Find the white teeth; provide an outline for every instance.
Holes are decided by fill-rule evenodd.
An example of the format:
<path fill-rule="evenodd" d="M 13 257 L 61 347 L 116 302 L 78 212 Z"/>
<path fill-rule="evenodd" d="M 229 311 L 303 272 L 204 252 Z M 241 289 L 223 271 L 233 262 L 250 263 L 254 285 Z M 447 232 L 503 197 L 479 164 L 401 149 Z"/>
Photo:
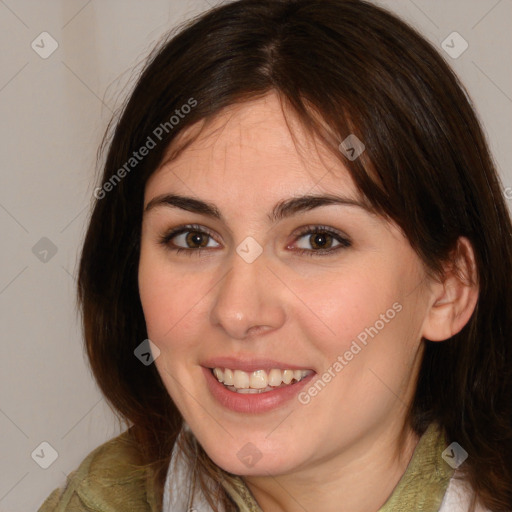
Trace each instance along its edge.
<path fill-rule="evenodd" d="M 294 377 L 294 371 L 292 370 L 284 370 L 282 374 L 282 379 L 285 384 L 289 384 L 291 382 Z"/>
<path fill-rule="evenodd" d="M 243 371 L 239 370 L 235 370 L 234 373 L 234 386 L 238 389 L 245 388 L 249 388 L 250 386 L 250 381 L 249 374 Z"/>
<path fill-rule="evenodd" d="M 268 385 L 271 386 L 276 387 L 282 384 L 282 374 L 281 370 L 277 369 L 271 369 L 268 375 Z"/>
<path fill-rule="evenodd" d="M 250 376 L 250 388 L 257 389 L 264 389 L 268 384 L 268 380 L 266 372 L 263 370 L 257 370 L 259 371 L 254 371 Z"/>
<path fill-rule="evenodd" d="M 262 369 L 254 371 L 250 373 L 240 370 L 235 370 L 218 368 L 214 368 L 213 373 L 217 380 L 225 385 L 230 389 L 239 393 L 248 394 L 271 391 L 274 388 L 289 384 L 294 380 L 298 382 L 313 372 L 309 370 L 272 369 L 268 371 Z"/>
<path fill-rule="evenodd" d="M 223 377 L 223 373 L 221 369 L 219 368 L 215 368 L 214 370 L 214 374 L 218 381 L 222 383 L 223 381 L 224 383 Z"/>
<path fill-rule="evenodd" d="M 233 371 L 229 369 L 225 369 L 224 372 L 223 379 L 223 383 L 226 385 L 233 385 L 234 381 L 234 378 Z"/>

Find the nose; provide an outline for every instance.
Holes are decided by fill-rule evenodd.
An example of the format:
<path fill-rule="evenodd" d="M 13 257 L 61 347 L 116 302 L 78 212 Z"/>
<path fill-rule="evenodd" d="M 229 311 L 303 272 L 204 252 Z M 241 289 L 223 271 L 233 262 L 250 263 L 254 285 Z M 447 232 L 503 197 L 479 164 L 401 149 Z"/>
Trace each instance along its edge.
<path fill-rule="evenodd" d="M 286 316 L 284 304 L 283 285 L 270 269 L 263 252 L 252 264 L 247 262 L 234 251 L 230 264 L 230 268 L 215 289 L 216 293 L 211 310 L 210 319 L 214 326 L 222 328 L 231 339 L 243 340 L 253 335 L 280 328 L 284 323 Z"/>

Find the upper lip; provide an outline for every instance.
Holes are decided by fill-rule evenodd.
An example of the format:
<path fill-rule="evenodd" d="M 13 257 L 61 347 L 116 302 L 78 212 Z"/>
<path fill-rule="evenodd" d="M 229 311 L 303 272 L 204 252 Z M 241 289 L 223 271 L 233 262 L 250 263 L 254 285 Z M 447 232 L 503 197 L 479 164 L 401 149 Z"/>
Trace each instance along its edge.
<path fill-rule="evenodd" d="M 300 365 L 264 358 L 245 358 L 229 356 L 225 356 L 223 357 L 217 357 L 208 359 L 202 362 L 202 366 L 213 369 L 214 368 L 227 368 L 233 370 L 241 370 L 247 372 L 251 372 L 263 369 L 275 369 L 306 370 L 312 370 L 309 366 Z"/>

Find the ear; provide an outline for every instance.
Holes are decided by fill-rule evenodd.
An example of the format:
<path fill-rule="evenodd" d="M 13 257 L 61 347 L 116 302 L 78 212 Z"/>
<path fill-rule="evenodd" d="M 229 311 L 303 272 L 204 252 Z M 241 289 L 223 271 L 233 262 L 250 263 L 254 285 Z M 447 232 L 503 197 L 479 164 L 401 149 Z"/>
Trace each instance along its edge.
<path fill-rule="evenodd" d="M 460 237 L 448 263 L 444 266 L 444 274 L 441 280 L 431 284 L 431 300 L 423 326 L 422 336 L 431 341 L 444 341 L 461 331 L 469 320 L 475 308 L 479 293 L 478 278 L 473 249 L 468 239 L 464 237 Z"/>

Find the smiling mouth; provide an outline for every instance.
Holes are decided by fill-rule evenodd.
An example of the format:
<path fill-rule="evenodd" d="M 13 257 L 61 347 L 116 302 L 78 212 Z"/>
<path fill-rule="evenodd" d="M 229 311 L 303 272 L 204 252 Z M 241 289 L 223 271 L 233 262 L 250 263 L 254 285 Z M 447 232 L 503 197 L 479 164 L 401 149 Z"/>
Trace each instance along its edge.
<path fill-rule="evenodd" d="M 234 370 L 227 368 L 217 368 L 210 369 L 215 378 L 229 390 L 237 393 L 246 394 L 264 393 L 296 384 L 309 375 L 314 374 L 313 370 L 295 370 L 287 369 L 283 370 L 274 368 L 266 370 L 262 369 L 251 372 L 247 372 L 240 370 Z"/>

